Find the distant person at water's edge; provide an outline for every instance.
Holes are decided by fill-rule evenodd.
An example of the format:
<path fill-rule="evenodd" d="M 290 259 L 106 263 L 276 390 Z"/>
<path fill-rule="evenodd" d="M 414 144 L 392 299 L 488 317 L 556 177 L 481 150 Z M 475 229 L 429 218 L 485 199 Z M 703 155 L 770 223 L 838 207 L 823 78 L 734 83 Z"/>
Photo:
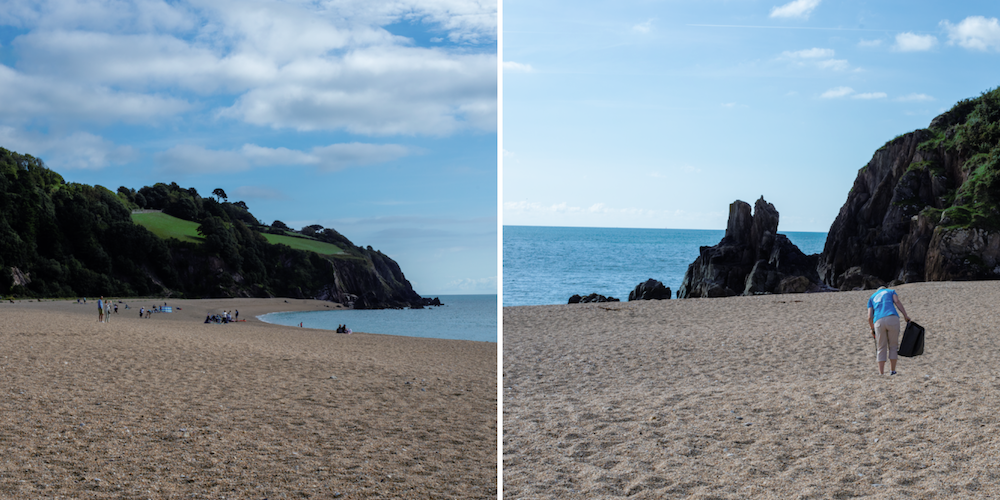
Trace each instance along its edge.
<path fill-rule="evenodd" d="M 890 362 L 890 375 L 896 375 L 897 352 L 900 329 L 899 317 L 896 308 L 902 313 L 905 321 L 909 323 L 910 319 L 898 295 L 895 290 L 882 286 L 869 298 L 867 306 L 868 321 L 877 346 L 876 358 L 880 375 L 884 373 L 884 367 L 887 357 Z"/>

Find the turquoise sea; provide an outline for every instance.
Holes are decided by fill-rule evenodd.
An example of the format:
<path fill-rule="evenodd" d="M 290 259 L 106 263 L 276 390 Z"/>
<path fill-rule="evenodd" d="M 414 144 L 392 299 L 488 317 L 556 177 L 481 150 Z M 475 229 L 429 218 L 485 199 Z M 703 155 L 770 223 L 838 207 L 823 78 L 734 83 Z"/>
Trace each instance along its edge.
<path fill-rule="evenodd" d="M 699 256 L 699 246 L 716 246 L 725 234 L 723 230 L 640 229 L 517 226 L 503 226 L 503 306 L 566 304 L 571 295 L 597 293 L 625 300 L 638 284 L 652 278 L 660 281 L 675 294 L 688 267 Z M 782 232 L 806 254 L 821 253 L 828 233 L 810 232 Z"/>
<path fill-rule="evenodd" d="M 289 326 L 298 326 L 301 322 L 304 327 L 335 331 L 339 324 L 346 324 L 352 331 L 407 336 L 497 342 L 497 295 L 439 295 L 443 306 L 420 309 L 346 310 L 271 313 L 257 317 L 262 321 Z"/>

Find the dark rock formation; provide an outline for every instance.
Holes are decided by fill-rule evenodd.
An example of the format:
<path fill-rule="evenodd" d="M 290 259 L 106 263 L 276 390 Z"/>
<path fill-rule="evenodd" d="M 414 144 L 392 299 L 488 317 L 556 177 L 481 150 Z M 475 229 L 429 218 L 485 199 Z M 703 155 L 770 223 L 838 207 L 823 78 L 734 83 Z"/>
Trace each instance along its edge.
<path fill-rule="evenodd" d="M 608 297 L 595 293 L 586 296 L 582 296 L 575 294 L 569 298 L 568 304 L 584 303 L 607 302 L 619 302 L 620 300 L 616 298 L 608 296 Z"/>
<path fill-rule="evenodd" d="M 649 279 L 647 281 L 639 284 L 634 290 L 629 293 L 628 301 L 641 300 L 663 300 L 671 298 L 671 289 L 663 285 L 660 281 Z"/>
<path fill-rule="evenodd" d="M 818 272 L 824 283 L 842 290 L 875 288 L 881 284 L 944 280 L 1000 279 L 1000 88 L 974 99 L 965 100 L 931 121 L 930 126 L 895 138 L 877 151 L 867 165 L 860 170 L 846 201 L 830 229 L 824 250 L 819 259 Z"/>
<path fill-rule="evenodd" d="M 725 235 L 718 245 L 711 247 L 701 247 L 699 257 L 689 266 L 677 295 L 678 298 L 704 297 L 716 297 L 770 293 L 794 293 L 827 289 L 820 282 L 816 269 L 818 255 L 805 255 L 783 235 L 777 233 L 779 216 L 776 208 L 761 197 L 755 204 L 752 217 L 749 204 L 738 200 L 730 205 L 729 219 Z"/>

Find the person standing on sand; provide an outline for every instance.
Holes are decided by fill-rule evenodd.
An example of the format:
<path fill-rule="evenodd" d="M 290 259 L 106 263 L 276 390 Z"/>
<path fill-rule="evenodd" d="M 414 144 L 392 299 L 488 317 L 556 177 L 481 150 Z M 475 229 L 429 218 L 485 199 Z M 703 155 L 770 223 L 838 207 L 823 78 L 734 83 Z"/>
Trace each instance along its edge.
<path fill-rule="evenodd" d="M 880 375 L 884 374 L 884 367 L 887 357 L 890 362 L 890 375 L 897 375 L 895 370 L 898 357 L 897 353 L 900 328 L 899 318 L 896 308 L 902 313 L 905 321 L 909 323 L 910 319 L 897 293 L 892 289 L 882 286 L 869 299 L 867 312 L 869 324 L 877 346 L 876 358 Z"/>
<path fill-rule="evenodd" d="M 99 315 L 98 322 L 103 322 L 104 314 L 103 301 L 103 297 L 102 295 L 98 301 L 98 302 Z"/>

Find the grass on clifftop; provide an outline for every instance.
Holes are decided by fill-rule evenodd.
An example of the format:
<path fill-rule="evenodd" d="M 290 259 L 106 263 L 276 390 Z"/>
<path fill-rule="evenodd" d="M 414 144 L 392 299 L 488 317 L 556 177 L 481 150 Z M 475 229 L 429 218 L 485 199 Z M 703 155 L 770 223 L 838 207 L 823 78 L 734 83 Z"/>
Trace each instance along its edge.
<path fill-rule="evenodd" d="M 182 241 L 186 241 L 201 244 L 205 240 L 197 231 L 198 223 L 181 219 L 159 212 L 148 212 L 146 213 L 132 213 L 131 216 L 134 222 L 145 227 L 161 239 L 175 238 Z"/>
<path fill-rule="evenodd" d="M 147 228 L 157 236 L 163 239 L 175 238 L 182 241 L 197 243 L 203 243 L 204 239 L 197 231 L 198 223 L 184 220 L 161 212 L 151 212 L 149 213 L 132 213 L 133 221 Z M 314 252 L 321 255 L 340 255 L 345 253 L 341 248 L 332 244 L 302 237 L 296 237 L 263 233 L 268 242 L 272 244 L 284 244 L 294 249 Z"/>

